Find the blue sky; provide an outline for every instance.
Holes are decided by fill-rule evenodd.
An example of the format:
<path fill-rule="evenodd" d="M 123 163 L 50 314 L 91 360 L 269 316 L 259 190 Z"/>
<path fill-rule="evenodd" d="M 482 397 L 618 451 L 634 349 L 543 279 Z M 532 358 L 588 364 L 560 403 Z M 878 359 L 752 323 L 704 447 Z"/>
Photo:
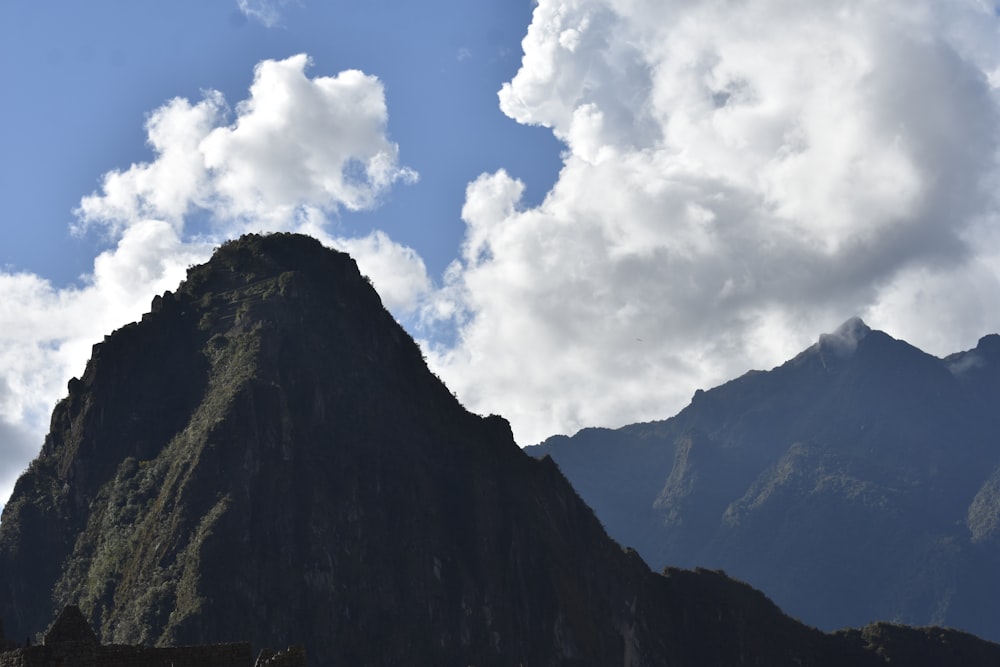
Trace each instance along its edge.
<path fill-rule="evenodd" d="M 0 4 L 0 63 L 4 84 L 0 153 L 0 496 L 39 449 L 52 408 L 102 335 L 141 316 L 154 294 L 176 287 L 187 265 L 205 260 L 216 243 L 248 231 L 294 230 L 353 254 L 395 316 L 423 346 L 430 364 L 471 410 L 507 416 L 521 445 L 593 425 L 613 426 L 674 415 L 696 390 L 783 361 L 852 315 L 938 355 L 971 348 L 980 336 L 1000 330 L 1000 170 L 1000 31 L 995 4 L 984 0 L 913 0 L 725 3 L 683 0 L 485 0 L 429 3 L 250 0 L 61 3 L 8 0 Z"/>

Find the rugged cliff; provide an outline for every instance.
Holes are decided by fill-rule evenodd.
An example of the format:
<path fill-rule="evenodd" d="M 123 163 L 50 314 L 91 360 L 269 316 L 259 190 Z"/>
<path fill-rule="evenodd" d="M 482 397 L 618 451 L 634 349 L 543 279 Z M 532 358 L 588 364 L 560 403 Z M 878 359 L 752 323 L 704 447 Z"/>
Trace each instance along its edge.
<path fill-rule="evenodd" d="M 156 299 L 148 315 L 97 344 L 83 377 L 69 382 L 69 396 L 57 405 L 42 453 L 19 481 L 0 525 L 0 615 L 12 637 L 37 632 L 65 603 L 78 603 L 105 643 L 189 644 L 246 640 L 258 646 L 306 645 L 311 664 L 604 665 L 882 664 L 877 643 L 819 633 L 786 617 L 761 594 L 714 571 L 651 573 L 637 555 L 614 544 L 551 460 L 534 460 L 519 451 L 503 418 L 470 415 L 426 368 L 418 347 L 393 320 L 350 258 L 304 236 L 252 236 L 224 245 L 208 264 L 192 268 L 178 291 Z M 979 649 L 1000 660 L 999 647 L 969 639 Z"/>
<path fill-rule="evenodd" d="M 1000 459 L 1000 336 L 986 336 L 975 349 L 940 360 L 853 319 L 785 364 L 768 372 L 756 371 L 711 390 L 697 392 L 689 406 L 668 421 L 632 425 L 615 431 L 593 429 L 571 438 L 554 438 L 531 452 L 551 455 L 618 541 L 636 547 L 650 564 L 718 567 L 763 589 L 789 613 L 828 630 L 880 618 L 919 624 L 944 624 L 1000 640 Z"/>

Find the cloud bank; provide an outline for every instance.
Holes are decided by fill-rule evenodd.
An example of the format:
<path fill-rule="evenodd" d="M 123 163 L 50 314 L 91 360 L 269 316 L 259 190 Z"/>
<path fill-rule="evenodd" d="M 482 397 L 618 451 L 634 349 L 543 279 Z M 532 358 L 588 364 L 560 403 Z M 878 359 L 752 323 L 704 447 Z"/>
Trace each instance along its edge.
<path fill-rule="evenodd" d="M 998 22 L 991 5 L 969 1 L 803 3 L 771 0 L 743 3 L 673 1 L 539 0 L 525 40 L 521 70 L 499 92 L 500 109 L 518 122 L 548 127 L 567 145 L 560 179 L 538 208 L 521 205 L 522 183 L 503 171 L 484 175 L 469 186 L 463 216 L 468 228 L 462 252 L 425 318 L 452 321 L 457 329 L 457 346 L 432 348 L 435 368 L 471 408 L 508 415 L 522 444 L 589 425 L 615 425 L 673 415 L 698 387 L 708 387 L 754 368 L 774 366 L 853 314 L 939 354 L 974 345 L 977 336 L 1000 329 L 997 232 Z"/>

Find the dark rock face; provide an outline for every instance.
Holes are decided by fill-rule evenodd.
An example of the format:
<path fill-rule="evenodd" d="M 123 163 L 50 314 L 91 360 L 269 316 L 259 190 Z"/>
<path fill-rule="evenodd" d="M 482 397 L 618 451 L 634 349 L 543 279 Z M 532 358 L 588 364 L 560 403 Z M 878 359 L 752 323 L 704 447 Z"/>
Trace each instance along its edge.
<path fill-rule="evenodd" d="M 940 360 L 853 319 L 787 363 L 769 372 L 755 371 L 712 390 L 697 392 L 690 405 L 672 419 L 610 431 L 585 431 L 572 438 L 554 438 L 529 451 L 535 455 L 550 454 L 618 541 L 635 547 L 651 565 L 707 566 L 721 568 L 763 590 L 791 614 L 827 630 L 881 618 L 915 624 L 943 624 L 1000 640 L 1000 446 L 1000 336 L 985 336 L 975 349 Z"/>
<path fill-rule="evenodd" d="M 174 645 L 250 641 L 256 646 L 305 645 L 311 664 L 610 665 L 882 664 L 873 647 L 800 626 L 753 589 L 711 571 L 651 573 L 638 556 L 610 540 L 551 460 L 534 460 L 518 450 L 505 420 L 468 414 L 425 365 L 418 348 L 386 311 L 351 259 L 303 236 L 275 235 L 227 243 L 208 264 L 192 268 L 178 292 L 155 299 L 151 313 L 97 345 L 86 371 L 56 408 L 42 453 L 19 481 L 0 526 L 0 615 L 12 637 L 34 633 L 66 603 L 78 604 L 103 643 Z M 987 654 L 1000 659 L 1000 647 L 982 643 Z"/>

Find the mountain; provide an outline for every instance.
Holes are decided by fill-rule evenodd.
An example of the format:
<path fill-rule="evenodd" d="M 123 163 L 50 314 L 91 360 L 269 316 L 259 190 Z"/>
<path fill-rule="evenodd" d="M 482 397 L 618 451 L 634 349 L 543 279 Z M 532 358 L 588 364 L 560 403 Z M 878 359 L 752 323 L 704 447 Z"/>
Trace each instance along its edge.
<path fill-rule="evenodd" d="M 689 405 L 673 418 L 611 430 L 589 429 L 570 437 L 554 437 L 528 452 L 553 457 L 614 538 L 637 549 L 649 564 L 716 567 L 763 590 L 790 614 L 826 630 L 882 618 L 913 624 L 945 624 L 1000 641 L 1000 394 L 1000 335 L 985 336 L 975 349 L 939 359 L 867 326 L 855 317 L 786 363 L 768 372 L 754 371 L 709 391 L 697 391 Z"/>
<path fill-rule="evenodd" d="M 394 321 L 350 258 L 301 235 L 250 236 L 223 245 L 206 265 L 192 267 L 180 288 L 155 299 L 149 314 L 98 343 L 82 377 L 69 381 L 68 396 L 56 406 L 41 454 L 20 478 L 0 523 L 0 614 L 9 637 L 39 632 L 64 604 L 77 604 L 104 643 L 171 645 L 245 641 L 261 646 L 304 645 L 314 665 L 884 665 L 886 660 L 916 652 L 927 666 L 959 656 L 964 665 L 997 664 L 1000 647 L 961 633 L 876 626 L 828 635 L 789 619 L 761 593 L 716 571 L 670 569 L 654 575 L 636 553 L 613 542 L 550 459 L 534 460 L 519 450 L 504 419 L 470 414 L 426 367 L 417 345 Z"/>

